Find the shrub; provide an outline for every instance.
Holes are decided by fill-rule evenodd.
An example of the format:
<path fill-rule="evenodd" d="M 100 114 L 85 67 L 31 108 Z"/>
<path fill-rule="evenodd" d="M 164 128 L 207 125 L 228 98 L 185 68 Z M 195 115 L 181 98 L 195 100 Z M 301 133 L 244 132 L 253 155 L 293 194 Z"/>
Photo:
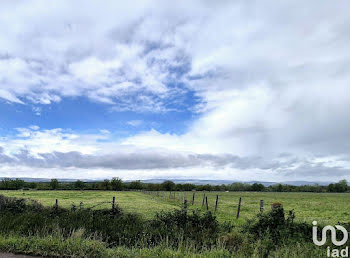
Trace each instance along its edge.
<path fill-rule="evenodd" d="M 282 203 L 275 202 L 277 203 L 272 203 L 271 206 L 272 209 L 276 209 L 281 208 L 283 207 Z"/>
<path fill-rule="evenodd" d="M 219 239 L 219 240 L 223 245 L 225 248 L 233 252 L 236 252 L 243 249 L 249 249 L 249 241 L 247 235 L 237 232 L 233 232 L 222 235 Z"/>
<path fill-rule="evenodd" d="M 23 235 L 29 235 L 38 234 L 42 236 L 49 235 L 58 230 L 65 237 L 70 237 L 74 233 L 78 231 L 83 232 L 85 238 L 95 235 L 112 246 L 122 245 L 127 246 L 154 246 L 159 245 L 162 241 L 167 240 L 170 246 L 178 246 L 184 241 L 200 247 L 205 246 L 210 246 L 215 244 L 220 230 L 219 224 L 216 219 L 210 212 L 203 214 L 196 211 L 189 214 L 184 210 L 176 210 L 172 212 L 166 212 L 158 213 L 153 220 L 145 220 L 137 214 L 131 213 L 125 213 L 119 208 L 112 210 L 106 209 L 102 210 L 80 209 L 67 209 L 51 207 L 45 208 L 34 202 L 29 202 L 24 199 L 9 198 L 0 196 L 0 225 L 1 223 L 0 233 L 9 233 L 14 232 Z"/>
<path fill-rule="evenodd" d="M 197 246 L 210 246 L 215 244 L 220 230 L 218 222 L 211 212 L 208 212 L 202 215 L 197 211 L 192 211 L 191 215 L 184 210 L 176 210 L 172 212 L 163 212 L 156 214 L 155 218 L 149 222 L 149 229 L 153 236 L 153 241 L 158 242 L 165 237 L 170 240 L 177 246 L 182 239 L 193 242 Z"/>
<path fill-rule="evenodd" d="M 293 211 L 289 211 L 287 218 L 282 207 L 277 207 L 266 213 L 261 213 L 257 215 L 257 221 L 249 221 L 245 230 L 247 232 L 251 234 L 256 239 L 262 239 L 267 238 L 271 239 L 274 245 L 278 245 L 288 240 L 294 239 L 296 241 L 311 241 L 312 226 L 308 224 L 304 223 L 298 223 L 294 222 L 295 215 Z"/>

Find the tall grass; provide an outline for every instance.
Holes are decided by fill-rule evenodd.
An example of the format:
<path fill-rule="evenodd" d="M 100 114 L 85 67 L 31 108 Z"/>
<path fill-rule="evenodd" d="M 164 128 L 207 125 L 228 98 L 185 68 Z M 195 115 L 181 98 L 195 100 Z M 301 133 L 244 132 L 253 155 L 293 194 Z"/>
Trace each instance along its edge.
<path fill-rule="evenodd" d="M 294 222 L 294 213 L 292 212 L 286 217 L 283 208 L 275 209 L 270 212 L 261 213 L 257 218 L 248 222 L 243 228 L 236 228 L 229 223 L 219 223 L 212 213 L 206 212 L 179 210 L 157 213 L 155 217 L 147 220 L 134 213 L 127 213 L 119 208 L 98 210 L 84 209 L 67 209 L 51 207 L 45 207 L 34 201 L 0 196 L 0 250 L 5 251 L 57 257 L 229 257 L 233 256 L 238 257 L 290 257 L 297 253 L 299 257 L 308 257 L 324 252 L 311 243 L 311 227 L 307 224 Z"/>
<path fill-rule="evenodd" d="M 220 226 L 216 219 L 210 212 L 206 213 L 201 213 L 194 211 L 188 213 L 184 210 L 176 210 L 166 213 L 165 212 L 159 213 L 151 220 L 146 220 L 134 213 L 124 213 L 120 208 L 99 210 L 83 209 L 77 209 L 71 210 L 51 207 L 51 208 L 44 207 L 35 202 L 31 203 L 26 203 L 24 199 L 11 198 L 0 196 L 0 233 L 4 233 L 9 234 L 15 232 L 24 235 L 38 235 L 43 236 L 52 234 L 58 231 L 65 237 L 71 236 L 73 232 L 80 230 L 85 238 L 90 238 L 95 235 L 111 246 L 124 246 L 131 247 L 135 246 L 146 247 L 151 247 L 156 246 L 166 240 L 172 246 L 176 247 L 181 243 L 186 242 L 201 247 L 211 247 L 216 244 L 217 237 L 220 231 Z"/>

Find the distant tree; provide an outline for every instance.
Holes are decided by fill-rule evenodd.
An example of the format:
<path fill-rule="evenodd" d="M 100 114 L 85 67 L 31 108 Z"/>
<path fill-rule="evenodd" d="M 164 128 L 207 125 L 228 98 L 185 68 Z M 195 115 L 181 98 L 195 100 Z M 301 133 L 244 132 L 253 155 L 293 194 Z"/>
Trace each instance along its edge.
<path fill-rule="evenodd" d="M 162 188 L 160 184 L 151 183 L 149 183 L 144 186 L 148 191 L 158 191 L 162 189 Z"/>
<path fill-rule="evenodd" d="M 37 183 L 33 182 L 30 182 L 28 185 L 28 187 L 32 189 L 36 189 L 37 187 Z"/>
<path fill-rule="evenodd" d="M 162 189 L 166 191 L 174 191 L 176 186 L 174 182 L 169 180 L 168 181 L 164 181 L 161 185 Z"/>
<path fill-rule="evenodd" d="M 228 190 L 228 186 L 224 184 L 221 185 L 221 190 L 225 190 L 224 191 Z"/>
<path fill-rule="evenodd" d="M 191 191 L 195 189 L 197 187 L 193 184 L 187 183 L 185 184 L 183 184 L 183 189 L 181 190 L 186 191 Z"/>
<path fill-rule="evenodd" d="M 215 185 L 214 188 L 215 191 L 221 191 L 222 189 L 223 188 L 219 185 Z"/>
<path fill-rule="evenodd" d="M 1 189 L 6 189 L 4 190 L 10 189 L 11 181 L 12 180 L 8 178 L 4 178 L 3 180 L 2 178 L 1 185 Z"/>
<path fill-rule="evenodd" d="M 327 188 L 328 192 L 335 192 L 336 191 L 335 187 L 333 183 L 329 184 Z"/>
<path fill-rule="evenodd" d="M 281 184 L 276 184 L 271 186 L 272 190 L 272 191 L 277 192 L 282 192 L 284 190 L 284 186 Z"/>
<path fill-rule="evenodd" d="M 238 182 L 234 183 L 232 183 L 232 184 L 228 186 L 229 190 L 234 191 L 246 191 L 250 186 L 250 185 Z"/>
<path fill-rule="evenodd" d="M 255 183 L 251 186 L 251 190 L 254 191 L 263 191 L 265 188 L 266 187 L 262 184 L 258 183 Z"/>
<path fill-rule="evenodd" d="M 50 184 L 51 189 L 55 190 L 58 189 L 59 185 L 59 183 L 57 179 L 51 179 Z"/>
<path fill-rule="evenodd" d="M 322 191 L 322 187 L 318 184 L 316 184 L 318 183 L 314 184 L 311 190 L 313 192 L 321 192 Z"/>
<path fill-rule="evenodd" d="M 102 186 L 104 190 L 109 190 L 110 188 L 110 181 L 107 179 L 106 179 L 102 182 Z"/>
<path fill-rule="evenodd" d="M 283 190 L 283 185 L 282 184 L 278 184 L 276 188 L 277 190 L 277 192 L 282 192 Z"/>
<path fill-rule="evenodd" d="M 99 183 L 97 182 L 92 182 L 91 185 L 91 189 L 99 189 Z"/>
<path fill-rule="evenodd" d="M 336 192 L 346 192 L 348 189 L 348 185 L 346 180 L 344 179 L 342 180 L 341 180 L 337 183 L 335 184 L 335 188 Z"/>
<path fill-rule="evenodd" d="M 17 178 L 14 180 L 10 180 L 12 184 L 11 188 L 16 190 L 21 189 L 25 186 L 25 181 Z"/>
<path fill-rule="evenodd" d="M 197 186 L 197 190 L 200 191 L 211 191 L 215 188 L 209 184 L 205 184 L 207 185 L 201 185 Z"/>
<path fill-rule="evenodd" d="M 344 179 L 345 180 L 341 180 L 337 183 L 333 183 L 329 184 L 327 188 L 328 192 L 346 192 L 348 189 L 348 185 L 346 180 Z"/>
<path fill-rule="evenodd" d="M 84 189 L 85 185 L 85 183 L 83 181 L 79 180 L 77 180 L 74 184 L 74 188 L 79 189 Z"/>
<path fill-rule="evenodd" d="M 113 190 L 117 191 L 121 191 L 123 188 L 123 181 L 119 178 L 114 177 L 111 181 L 111 186 Z"/>
<path fill-rule="evenodd" d="M 134 181 L 130 182 L 129 187 L 131 189 L 139 190 L 143 189 L 143 184 L 138 180 L 136 181 Z"/>

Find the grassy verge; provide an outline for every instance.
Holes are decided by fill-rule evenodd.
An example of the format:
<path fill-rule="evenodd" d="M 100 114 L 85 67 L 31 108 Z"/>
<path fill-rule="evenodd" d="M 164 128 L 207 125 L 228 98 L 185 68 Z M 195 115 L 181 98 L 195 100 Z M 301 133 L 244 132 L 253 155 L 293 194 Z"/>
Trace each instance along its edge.
<path fill-rule="evenodd" d="M 127 248 L 123 247 L 109 248 L 102 241 L 77 238 L 65 238 L 57 236 L 48 236 L 44 237 L 32 236 L 25 237 L 16 235 L 6 236 L 0 235 L 0 251 L 21 254 L 49 257 L 94 257 L 98 258 L 121 257 L 173 257 L 225 257 L 252 257 L 254 258 L 263 257 L 263 243 L 258 243 L 250 253 L 243 250 L 232 252 L 223 248 L 214 248 L 210 250 L 195 250 L 191 248 L 182 248 L 174 249 L 164 246 L 159 246 L 152 248 Z M 316 257 L 324 257 L 326 253 L 321 249 L 315 248 L 315 246 L 309 243 L 289 245 L 283 246 L 269 253 L 268 257 L 293 257 L 299 257 L 303 258 Z"/>
<path fill-rule="evenodd" d="M 198 251 L 192 250 L 188 248 L 183 248 L 175 250 L 164 246 L 160 246 L 153 248 L 128 248 L 122 247 L 112 248 L 108 248 L 105 243 L 97 240 L 92 240 L 77 238 L 65 238 L 57 236 L 53 236 L 39 237 L 35 236 L 23 237 L 17 235 L 7 236 L 0 235 L 0 250 L 4 252 L 51 257 L 107 257 L 172 257 L 229 257 L 231 256 L 230 252 L 224 249 L 217 249 Z"/>
<path fill-rule="evenodd" d="M 55 203 L 55 199 L 59 199 L 59 206 L 70 209 L 73 204 L 78 207 L 82 201 L 84 208 L 91 207 L 100 202 L 112 201 L 112 197 L 115 196 L 117 204 L 126 212 L 138 213 L 143 217 L 150 220 L 157 212 L 164 211 L 171 211 L 175 209 L 179 209 L 183 202 L 183 195 L 189 200 L 189 209 L 195 209 L 206 210 L 202 205 L 203 194 L 208 195 L 209 210 L 214 212 L 216 195 L 219 195 L 218 209 L 215 214 L 219 222 L 224 222 L 229 221 L 238 226 L 245 224 L 246 219 L 254 218 L 259 211 L 259 204 L 260 200 L 265 200 L 265 210 L 270 210 L 271 203 L 280 202 L 286 210 L 295 210 L 297 221 L 304 221 L 310 223 L 315 219 L 320 223 L 333 225 L 339 222 L 348 222 L 350 213 L 350 193 L 303 193 L 249 192 L 196 192 L 194 205 L 192 205 L 192 192 L 176 192 L 176 200 L 170 198 L 170 192 L 160 192 L 158 198 L 158 193 L 154 192 L 150 195 L 138 192 L 88 191 L 20 191 L 0 191 L 0 194 L 11 197 L 34 199 L 38 201 L 46 207 L 52 207 Z M 236 214 L 239 197 L 242 197 L 242 202 L 240 218 L 236 220 Z M 103 209 L 110 208 L 112 204 L 102 204 L 95 209 Z"/>
<path fill-rule="evenodd" d="M 232 257 L 313 257 L 321 255 L 324 249 L 317 248 L 311 241 L 311 225 L 308 223 L 294 222 L 295 216 L 292 211 L 286 215 L 283 208 L 279 206 L 270 212 L 261 213 L 254 219 L 247 222 L 244 227 L 237 227 L 229 223 L 219 223 L 214 215 L 210 212 L 178 210 L 158 213 L 151 219 L 145 219 L 137 214 L 124 212 L 121 208 L 99 210 L 83 209 L 68 209 L 49 207 L 45 207 L 34 201 L 0 196 L 0 251 L 55 257 Z"/>

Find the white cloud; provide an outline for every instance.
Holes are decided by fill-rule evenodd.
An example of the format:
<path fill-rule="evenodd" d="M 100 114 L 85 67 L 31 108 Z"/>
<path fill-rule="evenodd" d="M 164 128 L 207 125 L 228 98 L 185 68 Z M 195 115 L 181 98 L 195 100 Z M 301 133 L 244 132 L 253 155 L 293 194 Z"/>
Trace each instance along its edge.
<path fill-rule="evenodd" d="M 252 175 L 260 180 L 287 180 L 313 179 L 317 175 L 319 180 L 332 180 L 347 177 L 350 171 L 350 161 L 345 157 L 317 157 L 310 155 L 299 157 L 291 153 L 281 154 L 275 157 L 251 155 L 241 156 L 228 153 L 217 153 L 213 150 L 202 148 L 206 144 L 211 145 L 210 141 L 202 142 L 197 139 L 190 140 L 194 136 L 184 135 L 178 136 L 169 134 L 163 135 L 153 130 L 153 131 L 129 138 L 123 141 L 112 141 L 113 135 L 104 130 L 99 134 L 76 134 L 72 131 L 59 129 L 41 130 L 35 126 L 28 128 L 18 128 L 17 136 L 10 136 L 3 138 L 0 142 L 0 160 L 1 168 L 0 173 L 5 176 L 15 170 L 11 176 L 57 177 L 58 171 L 62 171 L 59 177 L 76 178 L 97 178 L 110 177 L 117 174 L 125 179 L 171 177 L 211 179 L 214 174 L 216 179 L 251 180 Z"/>
<path fill-rule="evenodd" d="M 135 127 L 139 126 L 144 122 L 141 120 L 131 120 L 127 122 L 127 124 Z"/>
<path fill-rule="evenodd" d="M 45 6 L 45 2 L 31 1 L 27 3 L 9 3 L 0 11 L 2 35 L 0 39 L 0 79 L 1 88 L 0 97 L 12 102 L 22 103 L 29 102 L 44 104 L 60 101 L 62 97 L 73 96 L 84 96 L 93 100 L 110 104 L 116 104 L 115 109 L 122 110 L 134 109 L 125 99 L 133 98 L 136 103 L 139 111 L 143 110 L 157 112 L 162 112 L 166 107 L 170 92 L 167 84 L 175 78 L 170 70 L 183 64 L 180 58 L 182 54 L 180 49 L 164 36 L 169 33 L 169 26 L 159 26 L 159 31 L 152 26 L 166 14 L 158 11 L 157 2 L 145 1 L 136 5 L 130 5 L 120 2 L 108 3 L 109 7 L 97 5 L 91 2 L 79 1 L 73 3 L 66 1 L 57 1 L 48 7 L 43 8 L 38 6 Z M 71 9 L 81 10 L 77 12 L 70 12 Z M 170 22 L 170 28 L 177 25 Z M 6 15 L 13 12 L 17 15 Z M 10 30 L 6 24 L 11 24 Z M 83 5 L 84 9 L 79 8 Z"/>
<path fill-rule="evenodd" d="M 42 111 L 41 107 L 34 106 L 33 108 L 32 106 L 32 111 L 36 114 L 34 115 L 40 116 L 41 115 L 41 111 Z"/>
<path fill-rule="evenodd" d="M 19 103 L 19 104 L 23 104 L 23 102 L 11 93 L 6 90 L 0 89 L 0 98 L 2 98 L 10 102 Z"/>
<path fill-rule="evenodd" d="M 111 132 L 110 131 L 105 129 L 101 129 L 100 132 L 100 133 L 105 134 L 110 134 Z"/>
<path fill-rule="evenodd" d="M 33 125 L 28 127 L 31 129 L 34 130 L 39 130 L 40 128 L 40 127 L 36 125 Z"/>
<path fill-rule="evenodd" d="M 172 3 L 162 1 L 114 2 L 54 1 L 48 6 L 42 1 L 8 2 L 1 7 L 0 16 L 0 98 L 16 103 L 50 104 L 71 96 L 83 96 L 95 101 L 106 103 L 111 111 L 162 112 L 187 109 L 194 111 L 199 118 L 189 125 L 187 131 L 182 134 L 161 133 L 155 130 L 140 133 L 121 140 L 117 143 L 106 143 L 102 146 L 94 140 L 110 134 L 92 135 L 72 135 L 65 130 L 39 130 L 21 129 L 17 138 L 1 142 L 8 152 L 17 152 L 25 146 L 32 153 L 75 152 L 92 155 L 99 149 L 108 155 L 117 147 L 128 151 L 149 148 L 162 152 L 237 156 L 241 158 L 260 157 L 264 160 L 281 160 L 280 153 L 288 153 L 301 162 L 290 167 L 274 168 L 270 175 L 284 171 L 302 177 L 313 175 L 318 168 L 326 175 L 327 168 L 338 176 L 347 171 L 350 130 L 350 116 L 346 113 L 350 108 L 349 82 L 350 38 L 347 32 L 350 22 L 348 1 L 329 2 L 309 1 L 303 4 L 293 1 L 284 1 L 280 3 L 273 1 L 239 1 L 235 2 L 179 1 Z M 198 103 L 185 103 L 183 96 L 190 91 L 198 98 Z M 235 176 L 241 176 L 249 171 L 235 169 Z M 137 127 L 142 122 L 129 120 L 128 125 Z M 40 107 L 34 107 L 33 111 L 40 115 Z M 330 160 L 326 165 L 316 159 Z M 340 172 L 335 168 L 335 164 L 341 164 Z M 233 175 L 225 168 L 228 177 Z"/>

